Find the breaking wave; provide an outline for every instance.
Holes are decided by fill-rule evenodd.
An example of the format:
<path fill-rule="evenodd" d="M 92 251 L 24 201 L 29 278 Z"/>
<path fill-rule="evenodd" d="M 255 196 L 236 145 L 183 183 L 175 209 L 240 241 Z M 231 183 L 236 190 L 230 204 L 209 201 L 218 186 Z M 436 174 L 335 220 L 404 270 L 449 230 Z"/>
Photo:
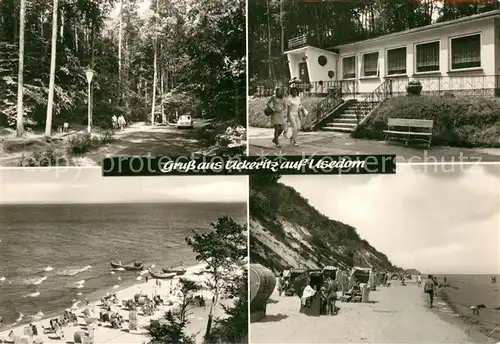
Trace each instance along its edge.
<path fill-rule="evenodd" d="M 74 276 L 78 274 L 88 270 L 92 268 L 92 266 L 88 265 L 86 267 L 80 268 L 64 269 L 57 273 L 57 275 L 62 276 Z"/>

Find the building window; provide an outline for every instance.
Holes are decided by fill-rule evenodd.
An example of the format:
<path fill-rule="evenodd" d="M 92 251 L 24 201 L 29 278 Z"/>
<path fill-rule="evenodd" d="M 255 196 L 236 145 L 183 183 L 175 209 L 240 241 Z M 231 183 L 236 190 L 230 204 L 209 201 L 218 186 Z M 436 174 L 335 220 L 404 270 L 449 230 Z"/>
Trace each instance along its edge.
<path fill-rule="evenodd" d="M 431 43 L 420 44 L 416 45 L 416 72 L 422 72 L 439 71 L 440 61 L 440 46 L 439 42 L 433 42 Z"/>
<path fill-rule="evenodd" d="M 407 74 L 406 60 L 407 62 L 406 47 L 394 49 L 387 51 L 387 75 Z"/>
<path fill-rule="evenodd" d="M 481 67 L 481 50 L 480 34 L 475 35 L 451 39 L 451 52 L 452 56 L 451 60 L 452 69 L 461 69 L 468 68 Z"/>
<path fill-rule="evenodd" d="M 372 76 L 379 76 L 378 69 L 379 52 L 375 52 L 373 53 L 364 54 L 362 64 L 363 62 L 363 76 L 367 77 Z"/>
<path fill-rule="evenodd" d="M 356 62 L 355 56 L 350 56 L 352 57 L 346 57 L 342 59 L 343 73 L 343 77 L 344 79 L 355 78 L 356 76 L 355 66 Z"/>

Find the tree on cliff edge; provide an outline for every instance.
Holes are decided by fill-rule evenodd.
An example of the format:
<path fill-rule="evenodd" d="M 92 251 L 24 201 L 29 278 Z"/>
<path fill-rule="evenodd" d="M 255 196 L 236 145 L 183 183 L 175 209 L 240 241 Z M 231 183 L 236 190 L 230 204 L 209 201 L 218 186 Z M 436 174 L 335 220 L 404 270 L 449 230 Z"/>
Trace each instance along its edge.
<path fill-rule="evenodd" d="M 214 308 L 218 305 L 221 295 L 230 295 L 235 298 L 234 292 L 240 282 L 246 268 L 245 258 L 247 257 L 247 241 L 246 228 L 228 217 L 220 217 L 217 222 L 211 224 L 214 230 L 206 233 L 195 233 L 193 237 L 185 238 L 188 244 L 196 254 L 196 260 L 207 264 L 206 270 L 211 276 L 209 286 L 214 296 L 210 306 L 205 336 L 205 340 L 208 342 L 211 335 Z"/>

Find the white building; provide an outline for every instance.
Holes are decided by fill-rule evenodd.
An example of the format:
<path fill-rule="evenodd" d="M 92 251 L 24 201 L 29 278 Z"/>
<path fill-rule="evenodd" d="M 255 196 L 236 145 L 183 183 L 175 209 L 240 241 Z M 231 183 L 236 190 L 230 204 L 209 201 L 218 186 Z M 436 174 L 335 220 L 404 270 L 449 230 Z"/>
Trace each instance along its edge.
<path fill-rule="evenodd" d="M 326 50 L 308 45 L 306 36 L 298 37 L 289 41 L 289 50 L 285 52 L 288 59 L 291 79 L 297 78 L 306 83 L 310 83 L 310 92 L 322 93 L 331 85 L 341 83 L 345 93 L 353 93 L 357 95 L 369 94 L 384 82 L 390 80 L 393 92 L 405 92 L 409 80 L 418 79 L 423 85 L 422 93 L 432 93 L 445 91 L 458 92 L 473 92 L 486 95 L 499 95 L 500 85 L 500 11 L 498 10 L 390 34 L 371 39 L 338 46 L 331 50 Z"/>

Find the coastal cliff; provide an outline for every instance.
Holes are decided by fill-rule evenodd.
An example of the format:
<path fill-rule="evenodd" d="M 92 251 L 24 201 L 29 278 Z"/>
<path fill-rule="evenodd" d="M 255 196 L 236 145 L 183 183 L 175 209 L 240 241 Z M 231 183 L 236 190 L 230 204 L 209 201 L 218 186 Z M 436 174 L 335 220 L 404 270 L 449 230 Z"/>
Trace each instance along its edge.
<path fill-rule="evenodd" d="M 265 176 L 253 175 L 250 180 L 250 258 L 252 263 L 259 263 L 277 272 L 290 267 L 301 268 L 315 268 L 330 265 L 346 268 L 354 266 L 371 267 L 377 270 L 400 270 L 391 263 L 386 255 L 376 250 L 365 240 L 361 239 L 354 227 L 331 219 L 320 213 L 304 198 L 294 189 L 279 182 L 279 176 Z"/>

